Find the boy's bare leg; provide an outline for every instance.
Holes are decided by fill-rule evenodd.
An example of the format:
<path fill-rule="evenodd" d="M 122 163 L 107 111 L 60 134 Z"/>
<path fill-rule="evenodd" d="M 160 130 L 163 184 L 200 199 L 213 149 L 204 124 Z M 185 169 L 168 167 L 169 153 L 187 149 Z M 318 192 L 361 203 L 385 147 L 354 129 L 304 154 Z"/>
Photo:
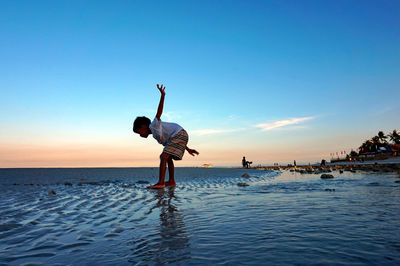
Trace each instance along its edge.
<path fill-rule="evenodd" d="M 174 178 L 174 165 L 173 160 L 171 155 L 168 160 L 168 166 L 169 176 L 169 180 L 166 182 L 165 183 L 166 186 L 176 186 L 176 184 Z"/>
<path fill-rule="evenodd" d="M 146 187 L 152 189 L 158 189 L 166 187 L 164 182 L 166 170 L 167 164 L 167 162 L 170 157 L 170 155 L 166 153 L 163 152 L 160 156 L 160 160 L 159 175 L 159 180 L 157 184 L 150 186 Z"/>

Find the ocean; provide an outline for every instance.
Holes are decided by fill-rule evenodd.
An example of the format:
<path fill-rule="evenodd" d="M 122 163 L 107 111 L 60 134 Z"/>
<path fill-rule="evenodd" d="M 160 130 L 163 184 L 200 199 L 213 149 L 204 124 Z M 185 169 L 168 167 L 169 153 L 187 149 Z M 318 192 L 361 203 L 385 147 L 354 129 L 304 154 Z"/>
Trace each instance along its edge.
<path fill-rule="evenodd" d="M 334 179 L 321 179 L 319 175 L 282 171 L 223 168 L 175 168 L 177 187 L 158 190 L 149 190 L 145 188 L 158 180 L 158 168 L 36 168 L 32 169 L 0 169 L 0 265 L 239 265 L 286 265 L 301 264 L 324 265 L 400 265 L 400 178 L 396 173 L 333 172 Z M 242 188 L 238 183 L 249 184 Z M 250 178 L 241 177 L 246 172 Z"/>

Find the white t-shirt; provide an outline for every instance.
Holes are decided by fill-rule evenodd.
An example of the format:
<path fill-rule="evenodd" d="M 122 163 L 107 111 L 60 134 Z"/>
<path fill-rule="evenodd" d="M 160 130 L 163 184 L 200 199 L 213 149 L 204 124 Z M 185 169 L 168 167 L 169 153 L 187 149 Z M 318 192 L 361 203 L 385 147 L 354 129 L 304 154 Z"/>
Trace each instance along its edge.
<path fill-rule="evenodd" d="M 175 123 L 164 122 L 156 118 L 155 117 L 153 121 L 149 126 L 153 136 L 158 142 L 164 146 L 166 146 L 166 145 L 170 139 L 176 135 L 177 133 L 183 129 L 181 126 Z"/>

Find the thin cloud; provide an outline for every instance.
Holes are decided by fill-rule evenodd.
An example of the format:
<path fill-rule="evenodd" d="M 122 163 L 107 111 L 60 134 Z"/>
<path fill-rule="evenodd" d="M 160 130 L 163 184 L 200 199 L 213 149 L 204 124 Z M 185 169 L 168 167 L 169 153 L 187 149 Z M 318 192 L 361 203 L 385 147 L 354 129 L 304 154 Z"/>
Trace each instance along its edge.
<path fill-rule="evenodd" d="M 228 118 L 229 121 L 240 119 L 240 116 L 239 115 L 231 114 L 233 115 L 229 115 Z"/>
<path fill-rule="evenodd" d="M 167 111 L 169 112 L 164 112 L 163 115 L 166 119 L 164 120 L 172 121 L 182 118 L 182 117 L 181 113 L 173 111 Z"/>
<path fill-rule="evenodd" d="M 379 116 L 385 115 L 390 112 L 394 112 L 396 108 L 397 107 L 391 106 L 387 106 L 383 108 L 375 111 L 372 115 Z"/>
<path fill-rule="evenodd" d="M 191 131 L 191 133 L 198 136 L 209 135 L 215 134 L 228 133 L 235 132 L 243 130 L 242 128 L 238 129 L 207 129 L 195 130 Z"/>
<path fill-rule="evenodd" d="M 261 129 L 261 131 L 267 131 L 279 128 L 297 124 L 313 119 L 315 117 L 303 117 L 301 118 L 294 118 L 285 120 L 281 120 L 270 123 L 262 123 L 254 125 L 256 127 Z"/>

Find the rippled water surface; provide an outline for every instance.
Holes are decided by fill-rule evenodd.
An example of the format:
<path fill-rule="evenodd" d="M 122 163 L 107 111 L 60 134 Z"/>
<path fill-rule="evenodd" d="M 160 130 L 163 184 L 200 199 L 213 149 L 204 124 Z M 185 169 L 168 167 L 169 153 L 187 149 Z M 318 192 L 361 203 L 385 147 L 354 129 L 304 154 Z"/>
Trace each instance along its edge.
<path fill-rule="evenodd" d="M 268 264 L 359 264 L 400 265 L 400 179 L 397 174 L 334 173 L 335 179 L 323 180 L 317 175 L 301 175 L 296 173 L 220 168 L 176 168 L 177 187 L 160 190 L 146 190 L 147 183 L 157 182 L 158 168 L 90 168 L 86 169 L 0 169 L 0 265 L 41 264 L 101 265 L 208 264 L 249 264 L 253 265 Z M 246 187 L 236 186 L 240 182 L 248 183 Z M 251 178 L 241 177 L 246 171 Z M 48 194 L 52 189 L 56 194 Z"/>

